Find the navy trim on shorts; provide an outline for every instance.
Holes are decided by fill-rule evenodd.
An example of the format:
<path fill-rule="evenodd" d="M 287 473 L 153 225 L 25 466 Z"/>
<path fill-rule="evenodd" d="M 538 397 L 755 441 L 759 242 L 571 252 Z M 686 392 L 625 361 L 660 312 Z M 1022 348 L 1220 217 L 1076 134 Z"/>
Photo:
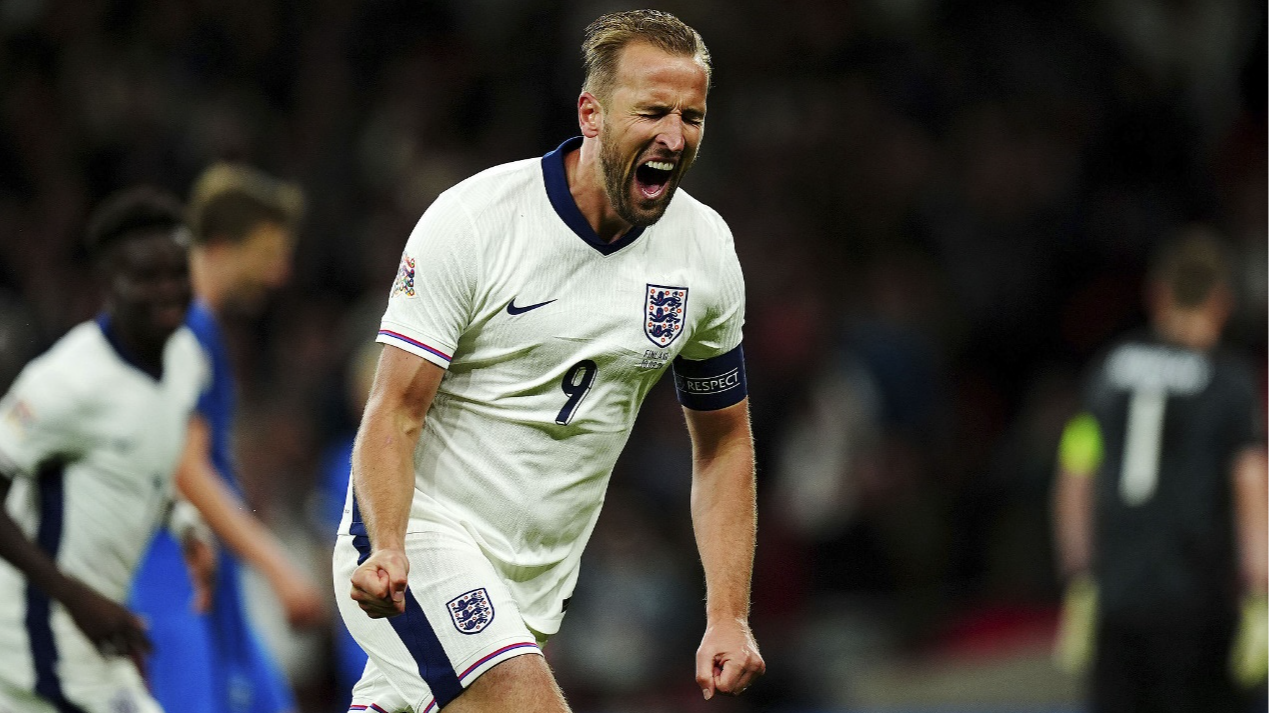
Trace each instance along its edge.
<path fill-rule="evenodd" d="M 709 359 L 695 361 L 678 357 L 673 360 L 674 379 L 678 399 L 681 405 L 689 409 L 705 411 L 722 409 L 740 402 L 747 396 L 747 387 L 743 350 L 743 345 L 737 345 L 733 350 Z"/>
<path fill-rule="evenodd" d="M 57 672 L 58 653 L 51 625 L 51 598 L 28 579 L 25 592 L 26 608 L 25 620 L 35 675 L 35 692 L 47 700 L 61 713 L 85 713 L 82 709 L 65 698 Z M 56 559 L 63 533 L 65 463 L 55 462 L 43 466 L 38 473 L 39 523 L 36 535 L 36 544 L 51 558 Z"/>
<path fill-rule="evenodd" d="M 415 660 L 420 675 L 433 694 L 437 707 L 442 708 L 460 695 L 464 689 L 436 634 L 422 609 L 407 586 L 404 614 L 390 618 L 388 621 Z M 370 555 L 369 539 L 356 536 L 352 541 L 359 553 L 359 562 L 364 562 Z"/>

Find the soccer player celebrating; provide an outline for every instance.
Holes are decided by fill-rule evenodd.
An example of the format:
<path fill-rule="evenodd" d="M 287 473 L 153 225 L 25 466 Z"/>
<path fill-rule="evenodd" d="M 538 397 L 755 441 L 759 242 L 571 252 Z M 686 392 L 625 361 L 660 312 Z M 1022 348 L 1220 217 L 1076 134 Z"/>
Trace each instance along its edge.
<path fill-rule="evenodd" d="M 1063 437 L 1055 498 L 1056 536 L 1063 573 L 1071 581 L 1059 652 L 1075 670 L 1092 655 L 1091 711 L 1243 711 L 1234 672 L 1252 682 L 1265 675 L 1264 639 L 1267 576 L 1266 463 L 1263 428 L 1254 377 L 1244 360 L 1217 345 L 1232 305 L 1229 268 L 1220 242 L 1200 228 L 1166 246 L 1152 266 L 1147 292 L 1152 330 L 1121 339 L 1094 368 L 1085 399 L 1086 412 L 1070 422 Z M 1240 598 L 1259 602 L 1245 622 L 1262 633 L 1259 642 L 1250 639 L 1229 667 Z"/>
<path fill-rule="evenodd" d="M 370 659 L 353 693 L 353 710 L 558 713 L 569 710 L 539 650 L 558 629 L 577 579 L 580 554 L 597 520 L 612 469 L 646 393 L 671 365 L 694 448 L 692 518 L 707 583 L 706 630 L 697 654 L 696 679 L 705 696 L 741 693 L 765 668 L 747 621 L 755 530 L 755 483 L 741 340 L 744 306 L 743 280 L 729 230 L 717 213 L 676 188 L 697 154 L 704 127 L 711 61 L 699 34 L 671 14 L 645 10 L 604 15 L 587 28 L 584 41 L 585 83 L 576 106 L 582 134 L 540 158 L 505 164 L 464 180 L 437 198 L 409 237 L 378 337 L 385 345 L 354 449 L 352 482 L 334 557 L 335 581 L 352 582 L 351 595 L 340 596 L 341 614 Z"/>
<path fill-rule="evenodd" d="M 182 325 L 191 294 L 188 265 L 188 234 L 178 200 L 148 189 L 135 189 L 110 199 L 94 214 L 87 243 L 104 282 L 107 301 L 100 318 L 75 327 L 43 355 L 27 364 L 0 406 L 0 489 L 7 495 L 0 522 L 0 709 L 57 713 L 159 712 L 135 665 L 151 646 L 141 620 L 121 605 L 143 552 L 168 509 L 173 490 L 173 474 L 185 447 L 190 416 L 208 376 L 205 361 L 194 335 Z"/>

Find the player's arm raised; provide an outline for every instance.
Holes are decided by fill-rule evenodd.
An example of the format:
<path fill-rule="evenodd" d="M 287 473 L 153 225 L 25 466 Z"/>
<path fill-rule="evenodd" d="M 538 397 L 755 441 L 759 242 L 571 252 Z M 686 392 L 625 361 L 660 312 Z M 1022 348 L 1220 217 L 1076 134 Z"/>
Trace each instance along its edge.
<path fill-rule="evenodd" d="M 736 694 L 743 692 L 766 668 L 748 624 L 750 590 L 756 531 L 756 488 L 753 444 L 747 400 L 711 412 L 684 408 L 693 447 L 693 477 L 691 507 L 695 537 L 705 572 L 707 591 L 705 633 L 697 653 L 696 676 L 706 700 L 718 692 Z"/>
<path fill-rule="evenodd" d="M 444 373 L 442 367 L 388 344 L 382 351 L 373 385 L 354 445 L 351 476 L 357 503 L 371 541 L 372 555 L 353 573 L 351 596 L 371 618 L 394 616 L 404 612 L 404 598 L 409 566 L 403 546 L 414 489 L 413 452 L 426 416 Z"/>

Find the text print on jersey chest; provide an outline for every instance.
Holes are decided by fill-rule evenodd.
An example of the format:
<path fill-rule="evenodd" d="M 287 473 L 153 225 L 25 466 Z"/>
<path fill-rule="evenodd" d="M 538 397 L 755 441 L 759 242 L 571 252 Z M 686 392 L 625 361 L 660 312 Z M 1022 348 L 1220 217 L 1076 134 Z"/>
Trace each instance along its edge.
<path fill-rule="evenodd" d="M 1212 377 L 1211 363 L 1203 356 L 1195 353 L 1147 345 L 1127 345 L 1116 350 L 1108 360 L 1106 371 L 1110 383 L 1123 390 L 1147 390 L 1178 395 L 1193 395 L 1206 388 Z"/>

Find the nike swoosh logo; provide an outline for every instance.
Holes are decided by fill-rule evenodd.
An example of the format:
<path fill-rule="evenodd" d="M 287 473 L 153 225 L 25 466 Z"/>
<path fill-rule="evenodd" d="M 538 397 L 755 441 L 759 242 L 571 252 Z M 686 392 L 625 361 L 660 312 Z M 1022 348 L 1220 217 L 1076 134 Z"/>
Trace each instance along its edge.
<path fill-rule="evenodd" d="M 559 298 L 539 303 L 521 307 L 517 307 L 514 303 L 514 297 L 513 300 L 508 304 L 507 309 L 508 314 L 513 315 L 518 315 L 547 305 L 552 303 Z"/>

